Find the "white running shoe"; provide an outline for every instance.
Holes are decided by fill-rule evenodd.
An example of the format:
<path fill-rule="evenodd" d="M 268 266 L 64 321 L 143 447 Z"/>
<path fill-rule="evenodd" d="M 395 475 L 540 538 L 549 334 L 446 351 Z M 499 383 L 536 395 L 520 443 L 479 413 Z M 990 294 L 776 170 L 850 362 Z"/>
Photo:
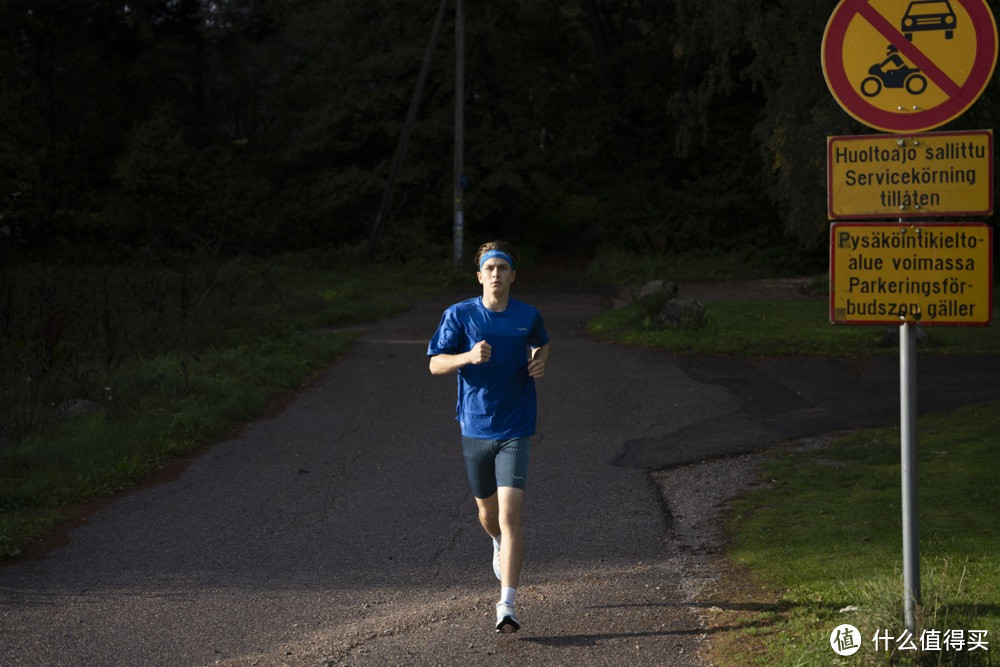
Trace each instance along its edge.
<path fill-rule="evenodd" d="M 493 570 L 496 577 L 499 581 L 501 579 L 500 560 L 500 549 L 494 544 L 493 561 Z"/>
<path fill-rule="evenodd" d="M 497 616 L 496 633 L 516 633 L 521 627 L 519 621 L 516 616 L 513 605 L 501 602 L 496 605 Z"/>

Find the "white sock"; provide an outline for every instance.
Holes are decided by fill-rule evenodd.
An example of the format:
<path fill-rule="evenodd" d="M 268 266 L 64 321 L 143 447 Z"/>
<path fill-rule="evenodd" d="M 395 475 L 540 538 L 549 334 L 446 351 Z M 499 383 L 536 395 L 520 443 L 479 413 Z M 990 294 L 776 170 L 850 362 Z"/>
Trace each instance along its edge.
<path fill-rule="evenodd" d="M 493 539 L 493 544 L 495 549 L 500 549 L 500 541 L 495 538 L 491 538 Z"/>
<path fill-rule="evenodd" d="M 515 600 L 516 588 L 501 587 L 501 602 L 506 604 L 513 605 Z"/>

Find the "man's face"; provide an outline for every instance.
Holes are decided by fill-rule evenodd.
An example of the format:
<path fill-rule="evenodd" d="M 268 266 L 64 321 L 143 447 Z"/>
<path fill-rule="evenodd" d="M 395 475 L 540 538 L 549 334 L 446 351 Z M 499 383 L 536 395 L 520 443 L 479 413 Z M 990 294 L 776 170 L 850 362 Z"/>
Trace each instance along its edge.
<path fill-rule="evenodd" d="M 514 280 L 516 274 L 506 260 L 497 257 L 493 257 L 486 261 L 477 273 L 477 278 L 484 288 L 484 293 L 502 294 L 509 291 L 510 287 Z"/>

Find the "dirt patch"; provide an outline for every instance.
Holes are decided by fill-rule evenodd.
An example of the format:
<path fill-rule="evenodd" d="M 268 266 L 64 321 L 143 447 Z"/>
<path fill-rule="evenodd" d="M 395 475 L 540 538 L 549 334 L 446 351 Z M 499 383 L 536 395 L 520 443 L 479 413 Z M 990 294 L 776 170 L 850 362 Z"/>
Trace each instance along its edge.
<path fill-rule="evenodd" d="M 781 622 L 781 616 L 787 609 L 787 604 L 781 602 L 781 592 L 763 587 L 753 580 L 746 569 L 725 558 L 719 558 L 713 562 L 712 567 L 715 577 L 711 590 L 706 591 L 706 598 L 704 602 L 704 622 L 711 640 L 703 650 L 702 658 L 705 663 L 719 667 L 735 667 L 746 662 L 748 654 L 765 660 L 766 656 L 764 645 L 773 625 Z"/>

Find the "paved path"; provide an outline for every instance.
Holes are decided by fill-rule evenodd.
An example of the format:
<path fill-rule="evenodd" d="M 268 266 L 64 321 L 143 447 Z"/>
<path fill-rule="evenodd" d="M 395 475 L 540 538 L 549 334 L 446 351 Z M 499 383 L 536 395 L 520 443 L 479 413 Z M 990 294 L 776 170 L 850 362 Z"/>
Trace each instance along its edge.
<path fill-rule="evenodd" d="M 127 494 L 97 512 L 47 557 L 0 568 L 0 665 L 413 664 L 702 665 L 697 655 L 705 635 L 665 509 L 647 470 L 757 448 L 786 438 L 892 421 L 898 414 L 895 358 L 859 363 L 813 360 L 742 360 L 670 355 L 600 344 L 584 336 L 584 322 L 601 308 L 600 296 L 538 292 L 521 296 L 541 308 L 554 343 L 548 375 L 540 381 L 540 430 L 534 449 L 525 509 L 528 556 L 517 604 L 525 629 L 516 635 L 497 637 L 491 630 L 498 583 L 492 575 L 490 542 L 475 523 L 474 505 L 465 481 L 454 414 L 455 378 L 432 378 L 426 368 L 425 344 L 451 295 L 369 329 L 356 347 L 276 416 L 250 425 L 237 437 L 214 446 L 174 480 Z M 999 397 L 997 361 L 921 361 L 922 411 Z"/>

